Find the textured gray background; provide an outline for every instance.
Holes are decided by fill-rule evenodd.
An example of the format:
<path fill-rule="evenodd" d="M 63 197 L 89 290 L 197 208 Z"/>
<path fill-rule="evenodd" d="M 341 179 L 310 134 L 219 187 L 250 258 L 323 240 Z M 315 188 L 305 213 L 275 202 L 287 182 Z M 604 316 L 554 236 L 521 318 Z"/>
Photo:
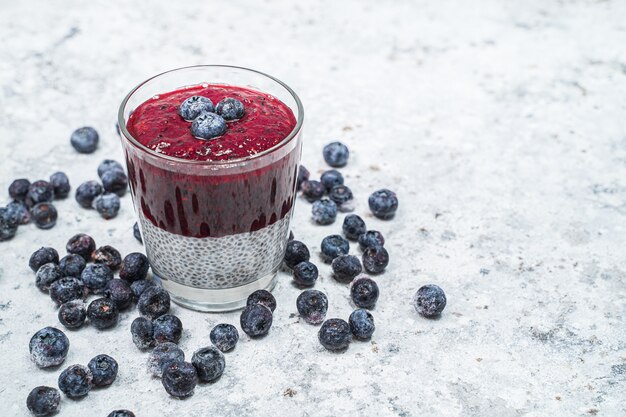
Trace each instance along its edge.
<path fill-rule="evenodd" d="M 255 68 L 282 78 L 300 94 L 306 110 L 304 164 L 316 174 L 324 168 L 320 148 L 332 139 L 342 139 L 353 149 L 350 164 L 343 171 L 357 198 L 357 213 L 386 235 L 392 260 L 387 273 L 377 279 L 383 292 L 374 313 L 378 327 L 371 343 L 353 343 L 343 355 L 325 352 L 317 342 L 315 329 L 294 317 L 297 291 L 283 272 L 275 293 L 279 303 L 270 337 L 255 342 L 243 337 L 235 351 L 227 355 L 227 371 L 217 384 L 198 387 L 194 396 L 184 402 L 167 397 L 159 381 L 145 374 L 145 355 L 136 350 L 127 331 L 137 311 L 125 312 L 117 329 L 100 333 L 89 327 L 68 334 L 72 344 L 66 364 L 85 363 L 97 353 L 109 353 L 120 361 L 120 376 L 112 388 L 94 391 L 82 401 L 62 400 L 63 416 L 105 416 L 114 408 L 127 407 L 141 416 L 359 416 L 624 416 L 625 410 L 626 352 L 624 225 L 626 208 L 626 1 L 480 1 L 377 1 L 271 2 L 267 1 L 193 2 L 153 1 L 148 3 L 100 1 L 9 2 L 0 1 L 0 188 L 4 191 L 14 177 L 45 178 L 57 169 L 67 170 L 73 185 L 96 177 L 95 167 L 104 157 L 122 157 L 114 126 L 118 104 L 131 87 L 148 76 L 170 68 L 201 63 L 230 63 Z M 28 339 L 39 327 L 58 324 L 53 303 L 37 290 L 26 259 L 41 244 L 61 248 L 74 232 L 90 232 L 99 244 L 112 244 L 125 253 L 142 249 L 132 237 L 133 211 L 128 196 L 118 218 L 104 222 L 95 212 L 79 209 L 73 198 L 59 203 L 60 220 L 51 232 L 22 227 L 14 240 L 0 245 L 0 416 L 26 416 L 25 398 L 32 386 L 55 385 L 59 371 L 40 371 L 28 360 Z M 188 355 L 207 342 L 209 330 L 217 321 L 238 322 L 238 314 L 204 315 L 174 307 L 186 327 L 182 345 Z M 450 302 L 441 320 L 428 321 L 417 316 L 409 303 L 414 290 L 428 281 L 442 285 Z M 385 185 L 397 190 L 402 208 L 392 222 L 379 222 L 367 214 L 366 195 Z M 293 230 L 317 255 L 322 237 L 339 230 L 339 225 L 318 228 L 310 223 L 308 203 L 298 200 Z M 329 316 L 347 317 L 351 309 L 347 289 L 331 279 L 326 265 L 317 286 L 331 298 Z M 70 131 L 87 123 L 101 132 L 102 144 L 94 155 L 77 155 L 68 144 Z"/>

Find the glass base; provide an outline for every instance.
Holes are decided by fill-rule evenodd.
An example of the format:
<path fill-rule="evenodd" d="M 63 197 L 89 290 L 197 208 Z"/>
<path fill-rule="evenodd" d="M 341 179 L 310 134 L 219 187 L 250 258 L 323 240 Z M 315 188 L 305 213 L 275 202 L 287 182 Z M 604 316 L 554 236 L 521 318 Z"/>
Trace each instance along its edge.
<path fill-rule="evenodd" d="M 246 305 L 247 297 L 253 292 L 260 289 L 264 289 L 270 291 L 275 287 L 277 279 L 277 270 L 253 282 L 237 287 L 222 289 L 204 289 L 182 285 L 158 275 L 154 272 L 154 277 L 170 294 L 172 301 L 186 308 L 202 312 L 220 312 L 231 311 L 239 309 Z"/>

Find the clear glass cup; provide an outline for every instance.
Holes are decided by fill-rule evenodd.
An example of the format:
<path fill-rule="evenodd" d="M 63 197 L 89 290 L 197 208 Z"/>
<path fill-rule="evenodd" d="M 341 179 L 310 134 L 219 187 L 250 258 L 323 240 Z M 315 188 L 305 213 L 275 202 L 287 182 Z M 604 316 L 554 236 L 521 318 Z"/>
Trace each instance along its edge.
<path fill-rule="evenodd" d="M 278 79 L 253 70 L 230 66 L 207 65 L 176 69 L 155 76 L 135 87 L 121 103 L 118 119 L 128 172 L 131 192 L 145 247 L 154 275 L 170 293 L 173 300 L 182 306 L 201 311 L 225 311 L 243 307 L 250 292 L 260 289 L 273 289 L 286 246 L 296 193 L 297 174 L 301 152 L 303 107 L 296 93 Z M 270 149 L 248 157 L 224 161 L 190 161 L 158 153 L 142 145 L 126 129 L 128 118 L 134 109 L 151 97 L 187 86 L 204 84 L 223 84 L 251 88 L 275 96 L 292 109 L 298 123 L 286 138 Z"/>

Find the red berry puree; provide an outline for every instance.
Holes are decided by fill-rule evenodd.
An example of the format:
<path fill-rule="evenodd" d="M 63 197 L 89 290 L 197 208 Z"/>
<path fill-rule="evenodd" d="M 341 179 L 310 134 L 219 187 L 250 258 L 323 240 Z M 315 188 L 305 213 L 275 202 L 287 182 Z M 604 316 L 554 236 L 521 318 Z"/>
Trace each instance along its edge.
<path fill-rule="evenodd" d="M 197 166 L 197 172 L 206 175 L 196 175 L 186 167 L 187 174 L 177 170 L 175 163 L 155 165 L 147 158 L 139 158 L 127 151 L 126 157 L 132 191 L 143 215 L 156 226 L 171 233 L 194 237 L 217 237 L 259 230 L 276 222 L 290 213 L 294 199 L 300 147 L 296 147 L 282 158 L 262 167 L 241 173 L 232 174 L 227 167 L 216 166 L 209 176 L 205 164 Z M 156 152 L 183 160 L 204 161 L 224 161 L 251 156 L 276 146 L 292 132 L 296 125 L 295 116 L 289 107 L 273 96 L 244 87 L 204 84 L 157 95 L 138 106 L 129 117 L 126 129 L 138 142 Z M 222 136 L 208 140 L 197 139 L 190 132 L 191 122 L 185 121 L 178 113 L 178 107 L 184 100 L 193 95 L 208 97 L 215 105 L 225 97 L 236 98 L 244 104 L 245 114 L 241 119 L 228 122 L 226 131 Z"/>

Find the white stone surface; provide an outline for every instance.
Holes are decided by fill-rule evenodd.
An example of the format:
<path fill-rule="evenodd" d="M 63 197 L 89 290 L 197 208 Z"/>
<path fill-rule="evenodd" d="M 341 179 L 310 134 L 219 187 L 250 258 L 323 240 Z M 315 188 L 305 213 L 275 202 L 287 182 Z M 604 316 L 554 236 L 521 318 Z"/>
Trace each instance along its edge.
<path fill-rule="evenodd" d="M 226 373 L 217 383 L 198 387 L 194 396 L 184 402 L 167 397 L 159 381 L 145 373 L 146 354 L 136 351 L 128 330 L 137 311 L 125 312 L 116 329 L 100 333 L 91 327 L 67 332 L 72 344 L 65 364 L 86 363 L 95 354 L 109 353 L 120 362 L 119 378 L 111 388 L 93 391 L 81 402 L 63 398 L 61 416 L 106 416 L 113 408 L 130 408 L 139 416 L 534 416 L 625 416 L 626 348 L 626 238 L 626 1 L 346 1 L 301 2 L 239 1 L 225 2 L 7 1 L 0 2 L 0 187 L 4 191 L 14 177 L 46 178 L 58 168 L 67 171 L 73 186 L 96 177 L 96 166 L 103 158 L 122 157 L 114 126 L 118 104 L 131 87 L 152 74 L 175 67 L 204 63 L 229 63 L 255 68 L 282 78 L 300 94 L 306 108 L 304 163 L 316 175 L 325 168 L 320 148 L 332 139 L 343 139 L 353 151 L 349 165 L 342 171 L 357 197 L 356 208 L 370 227 L 384 232 L 392 260 L 387 272 L 378 278 L 382 295 L 373 313 L 378 327 L 371 343 L 353 343 L 344 354 L 327 353 L 317 342 L 317 328 L 298 321 L 294 304 L 299 292 L 283 272 L 275 292 L 279 304 L 270 336 L 258 341 L 243 336 L 234 352 L 228 354 Z M 41 371 L 28 359 L 28 340 L 37 329 L 58 323 L 53 303 L 37 290 L 27 261 L 31 251 L 45 244 L 61 249 L 74 232 L 91 233 L 99 244 L 112 244 L 125 253 L 142 249 L 132 236 L 133 213 L 130 198 L 124 198 L 120 217 L 106 222 L 69 199 L 58 204 L 61 219 L 50 232 L 24 226 L 10 243 L 0 243 L 0 400 L 2 416 L 26 416 L 25 397 L 35 385 L 54 385 L 61 370 Z M 207 342 L 210 329 L 216 322 L 238 323 L 238 314 L 201 314 L 174 307 L 186 327 L 181 345 L 188 357 Z M 441 320 L 420 319 L 409 302 L 417 287 L 431 281 L 445 288 L 449 302 Z M 317 262 L 321 238 L 340 229 L 340 222 L 324 228 L 311 225 L 309 203 L 298 199 L 293 231 L 310 246 Z M 367 194 L 385 185 L 398 191 L 401 206 L 394 221 L 378 221 L 367 213 Z M 346 287 L 330 279 L 329 267 L 320 263 L 321 277 L 316 287 L 330 295 L 329 317 L 347 317 L 352 309 Z M 95 155 L 77 155 L 69 145 L 70 131 L 87 123 L 99 129 L 103 141 Z"/>

